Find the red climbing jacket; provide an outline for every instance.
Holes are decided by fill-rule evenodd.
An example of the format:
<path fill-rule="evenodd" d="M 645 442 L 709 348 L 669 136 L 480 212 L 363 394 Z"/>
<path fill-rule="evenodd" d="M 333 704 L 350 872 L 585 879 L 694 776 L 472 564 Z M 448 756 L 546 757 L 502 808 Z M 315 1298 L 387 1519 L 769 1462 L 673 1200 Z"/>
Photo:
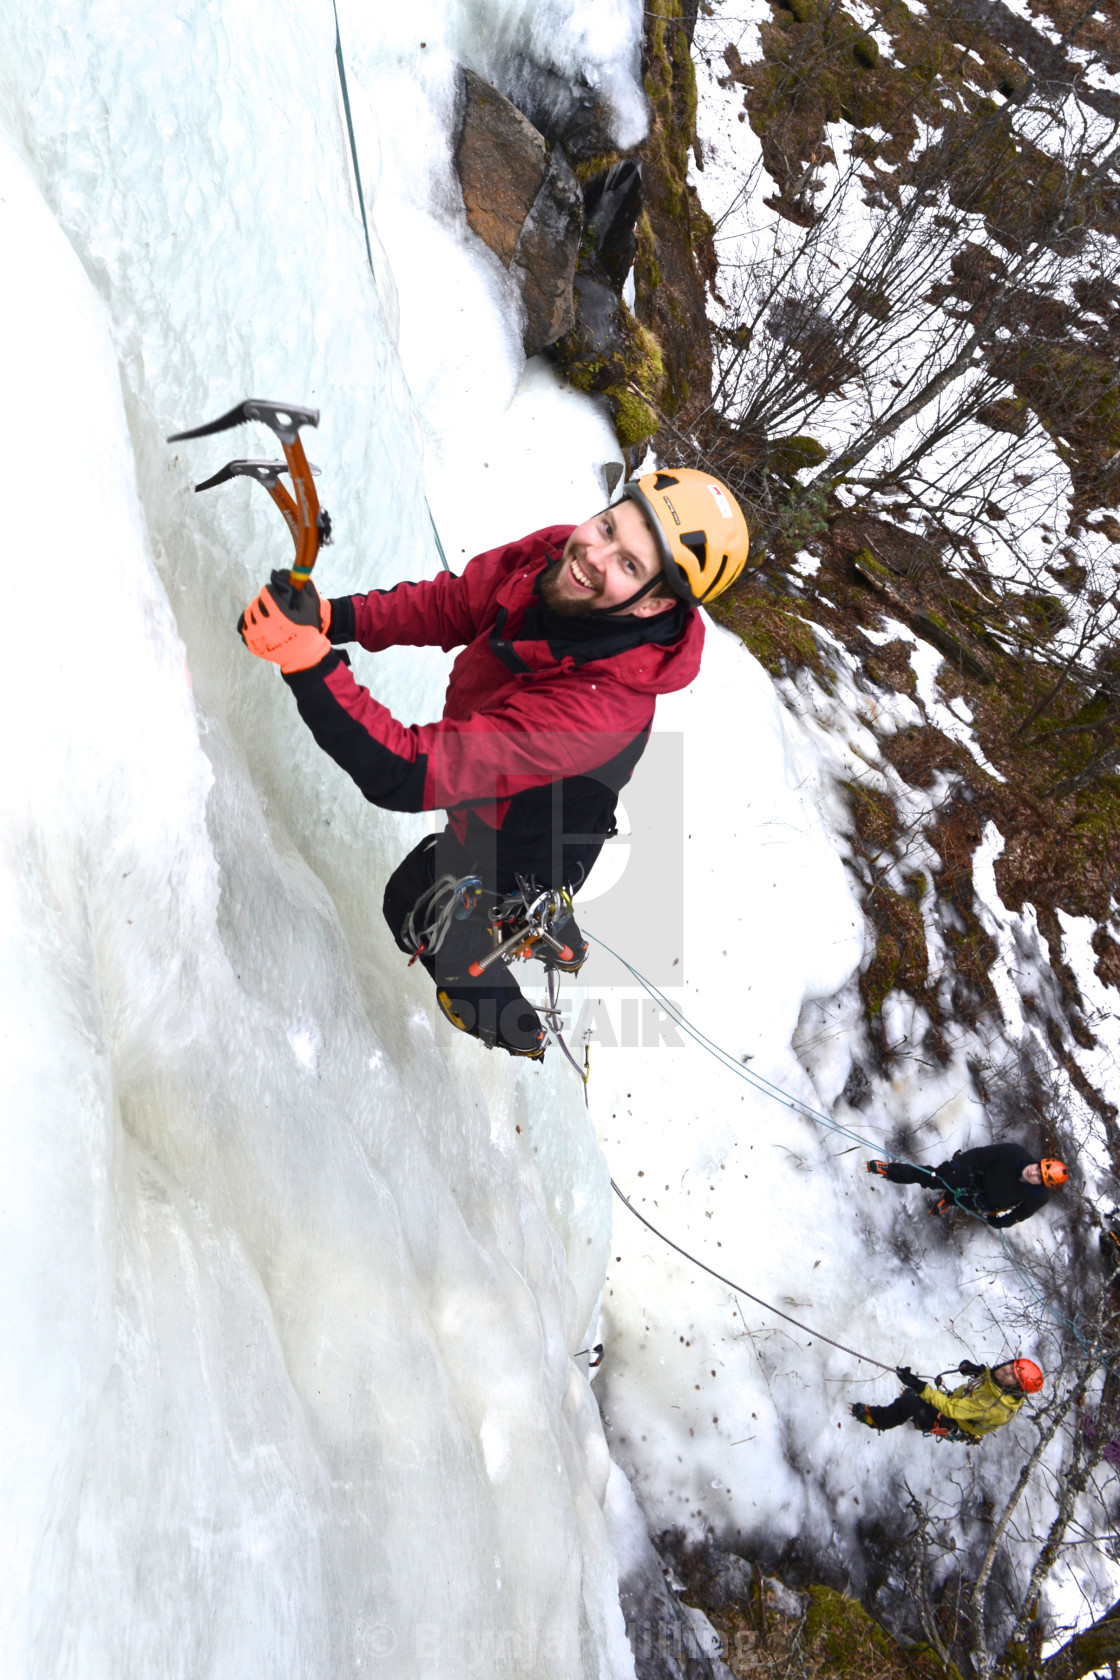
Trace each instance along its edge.
<path fill-rule="evenodd" d="M 556 526 L 474 557 L 462 573 L 332 601 L 331 642 L 355 640 L 372 653 L 400 644 L 463 647 L 451 672 L 440 722 L 404 727 L 355 680 L 343 655 L 333 652 L 314 668 L 285 676 L 302 716 L 322 748 L 351 775 L 367 799 L 392 811 L 448 810 L 453 830 L 472 858 L 504 891 L 515 872 L 577 886 L 611 830 L 617 797 L 640 757 L 652 726 L 656 696 L 685 687 L 698 673 L 704 633 L 700 615 L 681 607 L 647 618 L 603 614 L 557 615 L 541 603 L 537 584 L 547 565 L 561 553 L 572 526 Z"/>

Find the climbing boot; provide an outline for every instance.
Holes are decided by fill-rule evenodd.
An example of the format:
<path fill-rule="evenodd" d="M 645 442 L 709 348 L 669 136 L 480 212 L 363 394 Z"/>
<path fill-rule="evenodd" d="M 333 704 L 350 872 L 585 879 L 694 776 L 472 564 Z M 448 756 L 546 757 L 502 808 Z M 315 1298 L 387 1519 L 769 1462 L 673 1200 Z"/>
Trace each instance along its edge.
<path fill-rule="evenodd" d="M 472 1029 L 457 1010 L 456 1005 L 446 991 L 442 989 L 437 989 L 436 998 L 442 1012 L 445 1016 L 456 1029 L 465 1033 L 471 1033 Z"/>
<path fill-rule="evenodd" d="M 587 941 L 577 937 L 565 947 L 570 954 L 566 957 L 562 957 L 545 945 L 543 941 L 539 941 L 534 945 L 533 954 L 542 958 L 546 967 L 570 974 L 577 974 L 586 961 L 589 951 Z"/>
<path fill-rule="evenodd" d="M 853 1402 L 849 1409 L 853 1418 L 868 1427 L 874 1429 L 878 1428 L 871 1414 L 869 1406 L 862 1402 Z"/>
<path fill-rule="evenodd" d="M 872 1159 L 864 1163 L 865 1169 L 869 1174 L 886 1178 L 889 1162 L 879 1159 Z"/>
<path fill-rule="evenodd" d="M 539 1061 L 543 1059 L 547 1042 L 547 1033 L 539 1023 L 535 1029 L 525 1029 L 525 1042 L 517 1045 L 492 1025 L 477 1019 L 471 1004 L 465 1000 L 453 998 L 445 988 L 438 988 L 436 994 L 437 1002 L 446 1019 L 460 1032 L 475 1037 L 489 1048 L 500 1047 L 513 1056 Z M 484 1007 L 489 1000 L 481 999 L 480 1006 Z M 465 1018 L 464 1009 L 470 1012 L 470 1019 Z"/>
<path fill-rule="evenodd" d="M 503 1041 L 500 1046 L 512 1056 L 538 1061 L 543 1060 L 547 1041 L 547 1036 L 542 1028 L 539 1042 L 534 1046 L 519 1048 L 513 1046 Z"/>

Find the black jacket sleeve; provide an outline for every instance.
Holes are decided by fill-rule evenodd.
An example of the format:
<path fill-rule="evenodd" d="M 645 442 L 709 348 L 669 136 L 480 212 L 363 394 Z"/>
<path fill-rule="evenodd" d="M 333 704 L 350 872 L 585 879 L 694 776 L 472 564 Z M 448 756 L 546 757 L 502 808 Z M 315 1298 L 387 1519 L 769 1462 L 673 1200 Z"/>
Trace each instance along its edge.
<path fill-rule="evenodd" d="M 1032 1199 L 1022 1202 L 1000 1215 L 989 1215 L 985 1216 L 990 1226 L 997 1229 L 1005 1228 L 1024 1221 L 1037 1211 L 1044 1202 Z M 1043 1196 L 1044 1200 L 1049 1198 L 1044 1191 Z"/>
<path fill-rule="evenodd" d="M 367 800 L 391 811 L 416 812 L 425 809 L 428 755 L 418 748 L 417 731 L 404 728 L 352 679 L 347 654 L 331 651 L 319 664 L 307 670 L 285 674 L 284 679 L 294 695 L 298 710 L 319 745 L 355 782 Z"/>

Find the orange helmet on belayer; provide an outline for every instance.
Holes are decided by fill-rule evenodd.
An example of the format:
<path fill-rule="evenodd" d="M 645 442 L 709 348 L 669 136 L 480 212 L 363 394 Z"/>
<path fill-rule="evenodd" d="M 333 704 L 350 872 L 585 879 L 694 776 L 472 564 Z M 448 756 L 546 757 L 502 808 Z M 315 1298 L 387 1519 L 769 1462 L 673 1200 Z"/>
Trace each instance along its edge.
<path fill-rule="evenodd" d="M 622 485 L 620 495 L 633 501 L 645 517 L 657 545 L 665 581 L 674 593 L 691 608 L 712 601 L 737 579 L 748 559 L 750 540 L 747 523 L 740 506 L 726 486 L 710 473 L 690 468 L 671 468 L 647 473 Z"/>
<path fill-rule="evenodd" d="M 1040 1169 L 1043 1185 L 1049 1188 L 1059 1188 L 1068 1181 L 1068 1171 L 1064 1163 L 1056 1158 L 1043 1158 L 1040 1163 Z"/>
<path fill-rule="evenodd" d="M 1044 1384 L 1044 1375 L 1039 1366 L 1029 1359 L 1017 1358 L 1012 1363 L 1012 1368 L 1020 1390 L 1024 1393 L 1034 1393 L 1040 1391 Z"/>

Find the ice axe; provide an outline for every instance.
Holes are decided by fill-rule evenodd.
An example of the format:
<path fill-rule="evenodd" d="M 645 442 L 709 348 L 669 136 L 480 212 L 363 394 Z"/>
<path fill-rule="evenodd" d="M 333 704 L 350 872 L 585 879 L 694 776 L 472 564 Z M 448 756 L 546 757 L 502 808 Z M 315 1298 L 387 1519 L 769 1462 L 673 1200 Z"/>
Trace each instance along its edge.
<path fill-rule="evenodd" d="M 281 475 L 288 471 L 286 463 L 260 460 L 238 459 L 229 462 L 210 478 L 195 485 L 196 494 L 238 477 L 249 477 L 263 485 L 279 509 L 292 536 L 298 557 L 301 538 L 300 518 L 298 505 L 280 481 Z M 321 542 L 329 541 L 329 516 L 321 509 L 318 516 Z M 308 463 L 311 476 L 318 476 L 319 470 L 314 464 Z"/>
<path fill-rule="evenodd" d="M 305 585 L 317 558 L 319 547 L 330 540 L 330 517 L 319 505 L 313 475 L 298 434 L 302 425 L 318 426 L 319 410 L 262 399 L 247 399 L 218 419 L 168 437 L 167 442 L 182 441 L 215 434 L 254 420 L 272 429 L 282 447 L 295 492 L 294 499 L 278 481 L 283 468 L 277 463 L 245 460 L 231 462 L 211 478 L 197 485 L 195 490 L 203 490 L 237 476 L 251 476 L 264 485 L 284 517 L 296 547 L 296 557 L 289 574 L 292 587 L 299 591 Z"/>

